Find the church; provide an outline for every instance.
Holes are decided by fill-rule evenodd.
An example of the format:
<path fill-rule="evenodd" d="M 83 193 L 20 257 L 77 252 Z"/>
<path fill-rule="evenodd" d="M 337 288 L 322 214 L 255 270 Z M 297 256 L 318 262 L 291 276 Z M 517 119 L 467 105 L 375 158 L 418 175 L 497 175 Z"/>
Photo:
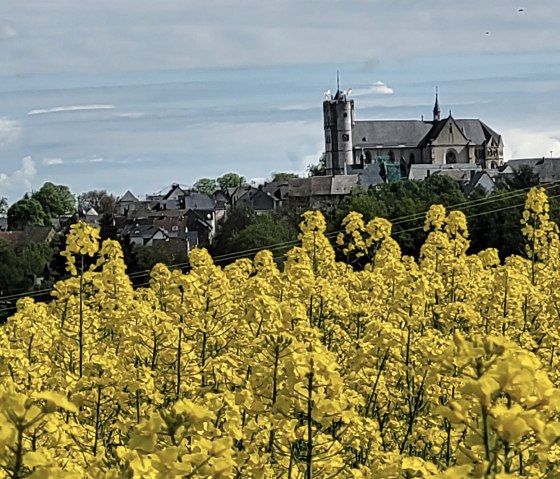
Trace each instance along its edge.
<path fill-rule="evenodd" d="M 486 169 L 497 168 L 503 164 L 503 144 L 502 137 L 479 119 L 457 119 L 450 115 L 442 119 L 437 89 L 432 120 L 355 120 L 354 101 L 349 96 L 350 91 L 343 91 L 338 88 L 336 94 L 326 93 L 323 108 L 325 145 L 325 166 L 327 175 L 344 175 L 356 173 L 382 158 L 392 164 L 399 165 L 402 177 L 406 177 L 412 164 L 448 165 L 453 164 L 474 165 Z"/>

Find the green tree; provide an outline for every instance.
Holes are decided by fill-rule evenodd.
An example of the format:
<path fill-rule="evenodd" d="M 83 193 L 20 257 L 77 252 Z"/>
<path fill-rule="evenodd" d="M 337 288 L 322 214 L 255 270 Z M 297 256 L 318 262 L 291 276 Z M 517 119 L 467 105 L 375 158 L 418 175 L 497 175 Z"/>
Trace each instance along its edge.
<path fill-rule="evenodd" d="M 276 173 L 272 173 L 272 182 L 283 183 L 287 183 L 290 179 L 294 179 L 299 178 L 299 175 L 295 173 L 289 172 L 274 172 Z"/>
<path fill-rule="evenodd" d="M 78 203 L 78 207 L 80 210 L 87 211 L 91 208 L 95 209 L 99 215 L 112 214 L 116 212 L 117 198 L 116 196 L 104 190 L 90 190 L 79 195 L 77 199 Z"/>
<path fill-rule="evenodd" d="M 227 188 L 234 187 L 242 186 L 246 184 L 246 178 L 234 172 L 230 172 L 223 175 L 216 180 L 218 184 L 219 188 L 223 190 Z"/>
<path fill-rule="evenodd" d="M 342 219 L 351 211 L 362 213 L 367 221 L 377 216 L 392 219 L 402 219 L 393 225 L 393 233 L 405 254 L 417 255 L 425 237 L 423 226 L 426 212 L 432 204 L 439 203 L 445 206 L 455 205 L 467 201 L 457 183 L 449 177 L 444 175 L 434 175 L 423 181 L 411 180 L 384 184 L 378 189 L 365 192 L 359 190 L 344 201 L 340 208 L 336 211 L 334 221 L 334 228 L 340 231 Z"/>
<path fill-rule="evenodd" d="M 324 176 L 326 173 L 326 163 L 325 152 L 324 154 L 323 152 L 318 161 L 318 163 L 314 164 L 310 164 L 307 168 L 308 176 L 312 177 L 313 176 Z"/>
<path fill-rule="evenodd" d="M 221 220 L 218 225 L 218 231 L 213 241 L 210 249 L 213 255 L 222 255 L 232 252 L 232 242 L 238 234 L 251 224 L 256 216 L 255 212 L 251 206 L 247 204 L 236 204 L 229 211 L 226 218 Z"/>
<path fill-rule="evenodd" d="M 41 204 L 43 210 L 49 218 L 53 218 L 59 216 L 71 213 L 75 211 L 75 201 L 74 197 L 67 186 L 61 185 L 56 185 L 50 182 L 46 182 L 38 191 L 32 194 L 31 198 L 37 201 Z"/>
<path fill-rule="evenodd" d="M 202 178 L 193 183 L 193 188 L 196 192 L 204 194 L 211 195 L 218 189 L 218 184 L 215 179 L 207 178 Z"/>
<path fill-rule="evenodd" d="M 232 241 L 232 252 L 254 249 L 261 249 L 273 245 L 277 245 L 285 243 L 290 243 L 296 240 L 298 235 L 298 230 L 296 226 L 289 223 L 286 219 L 267 214 L 257 215 L 249 225 L 241 231 Z M 275 256 L 280 255 L 291 248 L 293 244 L 287 246 L 279 247 L 272 250 Z"/>
<path fill-rule="evenodd" d="M 25 198 L 13 204 L 9 207 L 7 215 L 8 221 L 8 226 L 10 230 L 21 230 L 28 225 L 37 225 L 42 226 L 50 224 L 50 219 L 43 209 L 40 203 L 36 199 L 30 198 Z"/>
<path fill-rule="evenodd" d="M 156 246 L 144 246 L 135 248 L 135 258 L 137 262 L 137 266 L 140 271 L 149 271 L 158 263 L 162 263 L 168 266 L 180 264 L 186 264 L 188 260 L 186 247 L 179 248 L 171 246 L 168 243 Z M 147 275 L 141 278 L 145 281 Z"/>

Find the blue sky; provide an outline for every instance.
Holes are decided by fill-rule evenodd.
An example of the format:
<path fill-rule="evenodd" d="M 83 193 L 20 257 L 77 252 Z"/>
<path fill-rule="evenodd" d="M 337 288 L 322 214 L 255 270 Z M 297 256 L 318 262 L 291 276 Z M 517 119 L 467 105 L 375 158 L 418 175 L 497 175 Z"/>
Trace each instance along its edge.
<path fill-rule="evenodd" d="M 337 68 L 341 73 L 342 87 L 353 89 L 357 119 L 379 118 L 398 119 L 430 117 L 435 85 L 439 86 L 442 110 L 460 118 L 480 118 L 504 136 L 506 157 L 560 155 L 560 43 L 557 32 L 560 4 L 557 0 L 473 0 L 469 2 L 393 0 L 279 0 L 271 3 L 260 0 L 162 0 L 76 1 L 66 0 L 4 0 L 0 23 L 0 194 L 13 201 L 47 181 L 69 185 L 74 193 L 103 188 L 119 195 L 130 189 L 139 196 L 158 191 L 173 182 L 190 185 L 197 179 L 235 171 L 251 179 L 267 178 L 274 171 L 304 172 L 307 165 L 317 160 L 323 149 L 321 106 L 324 90 L 335 88 Z"/>

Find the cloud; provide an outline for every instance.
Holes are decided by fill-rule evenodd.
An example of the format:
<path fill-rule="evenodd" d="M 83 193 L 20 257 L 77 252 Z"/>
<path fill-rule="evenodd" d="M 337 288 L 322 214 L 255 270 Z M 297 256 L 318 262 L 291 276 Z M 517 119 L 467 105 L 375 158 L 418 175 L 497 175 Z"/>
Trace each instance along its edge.
<path fill-rule="evenodd" d="M 91 105 L 83 105 L 63 106 L 46 109 L 36 109 L 32 110 L 27 113 L 28 117 L 29 116 L 54 113 L 67 112 L 85 111 L 100 110 L 110 110 L 115 109 L 114 105 L 93 104 Z"/>
<path fill-rule="evenodd" d="M 10 40 L 11 39 L 16 37 L 17 36 L 17 32 L 11 25 L 7 24 L 4 24 L 0 25 L 0 41 Z"/>
<path fill-rule="evenodd" d="M 0 172 L 0 187 L 3 195 L 11 193 L 21 194 L 23 191 L 31 188 L 32 182 L 35 178 L 37 172 L 34 161 L 30 156 L 26 156 L 21 161 L 21 168 L 9 174 L 9 173 Z"/>
<path fill-rule="evenodd" d="M 115 115 L 115 116 L 119 118 L 132 119 L 139 119 L 144 118 L 146 114 L 143 112 L 126 112 L 122 113 L 119 113 Z"/>
<path fill-rule="evenodd" d="M 14 120 L 9 119 L 5 117 L 0 117 L 0 147 L 3 147 L 8 144 L 16 140 L 19 136 L 21 131 L 21 127 L 20 123 Z"/>
<path fill-rule="evenodd" d="M 352 96 L 360 96 L 377 94 L 386 95 L 390 95 L 394 94 L 394 90 L 381 81 L 375 81 L 370 87 L 366 88 L 359 88 L 355 90 L 352 90 Z"/>
<path fill-rule="evenodd" d="M 533 131 L 515 128 L 506 130 L 502 134 L 505 142 L 504 149 L 504 155 L 506 160 L 517 158 L 551 157 L 551 152 L 554 157 L 560 157 L 560 131 Z"/>
<path fill-rule="evenodd" d="M 65 163 L 63 159 L 58 157 L 53 157 L 55 158 L 45 158 L 42 160 L 42 164 L 46 166 L 60 165 Z"/>

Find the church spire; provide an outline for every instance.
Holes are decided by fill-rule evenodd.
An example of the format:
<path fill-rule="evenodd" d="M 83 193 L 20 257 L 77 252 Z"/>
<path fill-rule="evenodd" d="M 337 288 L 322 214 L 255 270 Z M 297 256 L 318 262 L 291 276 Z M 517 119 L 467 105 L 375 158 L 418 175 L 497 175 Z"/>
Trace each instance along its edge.
<path fill-rule="evenodd" d="M 441 116 L 441 112 L 439 104 L 438 91 L 438 87 L 436 87 L 435 104 L 433 110 L 433 121 L 439 121 Z"/>

